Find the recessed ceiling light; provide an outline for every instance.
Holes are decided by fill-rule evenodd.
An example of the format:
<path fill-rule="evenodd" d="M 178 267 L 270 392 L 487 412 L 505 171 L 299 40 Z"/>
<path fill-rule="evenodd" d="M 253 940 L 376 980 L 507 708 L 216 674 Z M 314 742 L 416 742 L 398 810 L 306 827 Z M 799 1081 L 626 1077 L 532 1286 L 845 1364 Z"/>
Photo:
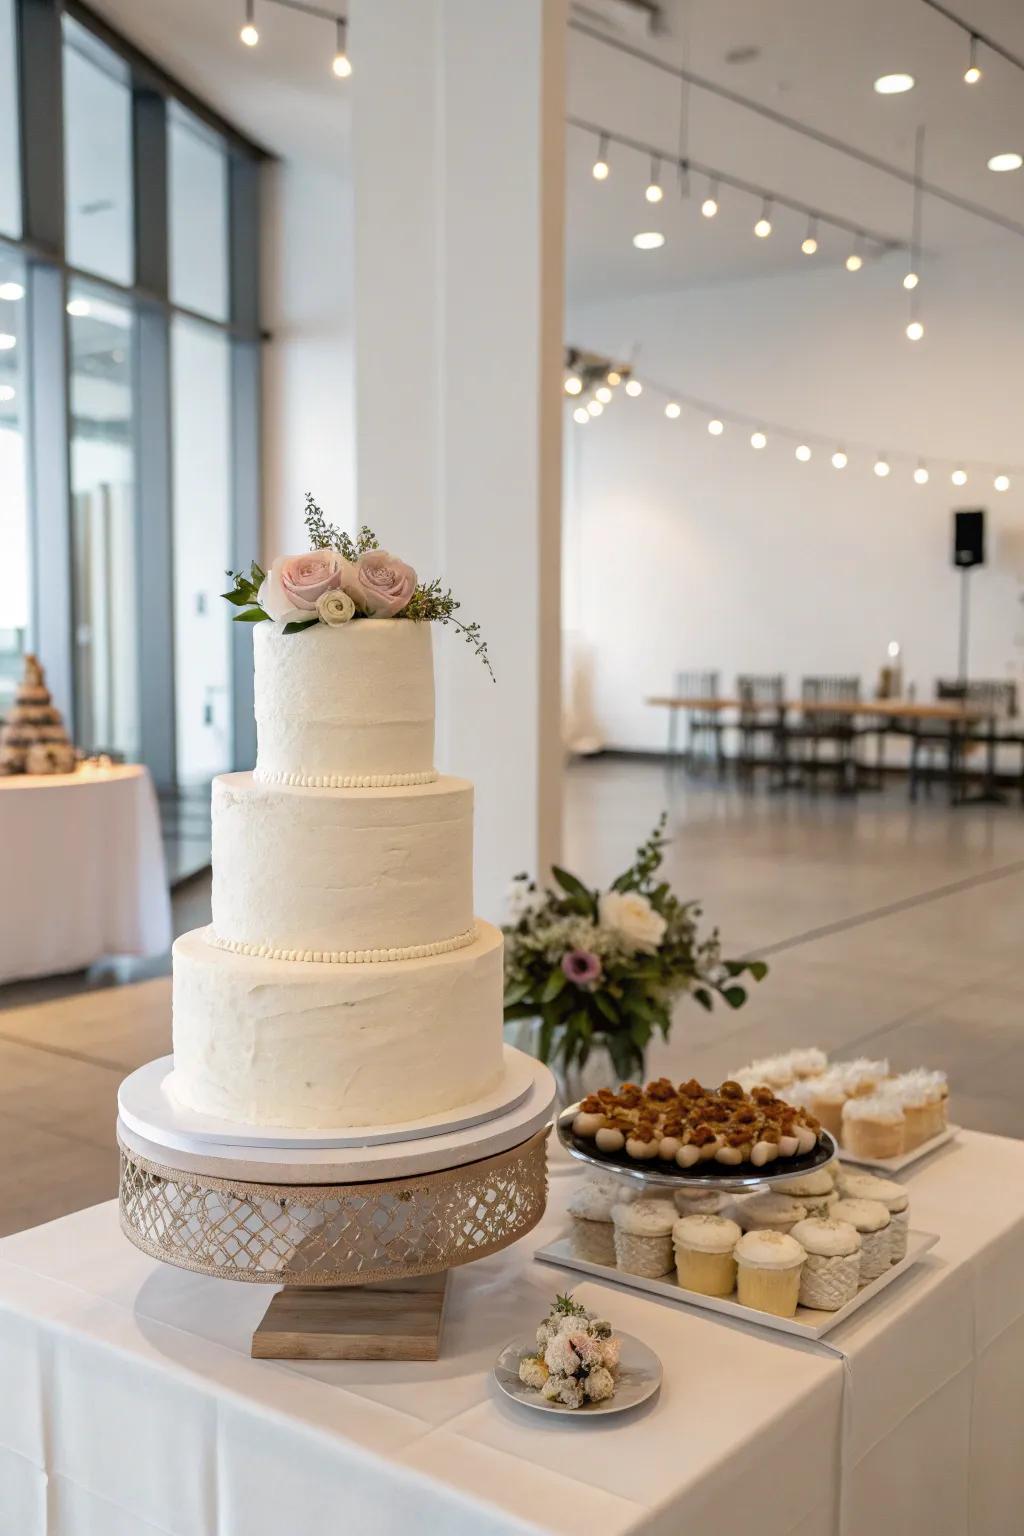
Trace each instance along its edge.
<path fill-rule="evenodd" d="M 84 298 L 73 298 L 67 303 L 66 308 L 68 315 L 75 317 L 87 317 L 91 312 L 91 306 L 88 300 Z"/>
<path fill-rule="evenodd" d="M 905 93 L 913 88 L 915 84 L 915 78 L 908 73 L 899 72 L 882 75 L 874 80 L 874 89 L 876 93 L 885 95 Z"/>
<path fill-rule="evenodd" d="M 633 236 L 633 245 L 640 250 L 652 250 L 662 247 L 665 243 L 665 237 L 663 233 L 655 231 L 639 232 Z"/>
<path fill-rule="evenodd" d="M 1003 152 L 990 157 L 987 162 L 987 168 L 994 172 L 1008 172 L 1020 169 L 1024 162 L 1024 157 L 1018 152 Z"/>
<path fill-rule="evenodd" d="M 21 300 L 24 296 L 25 290 L 22 284 L 11 281 L 0 283 L 0 298 L 7 301 L 14 302 Z"/>

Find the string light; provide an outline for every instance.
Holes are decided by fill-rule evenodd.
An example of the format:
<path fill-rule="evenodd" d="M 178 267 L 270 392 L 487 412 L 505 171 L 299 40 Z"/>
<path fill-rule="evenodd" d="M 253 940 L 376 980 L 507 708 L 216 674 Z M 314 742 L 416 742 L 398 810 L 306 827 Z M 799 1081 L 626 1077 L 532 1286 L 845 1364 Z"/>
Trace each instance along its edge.
<path fill-rule="evenodd" d="M 631 377 L 625 384 L 625 391 L 627 395 L 634 398 L 639 397 L 642 393 L 642 385 L 640 381 Z"/>
<path fill-rule="evenodd" d="M 905 290 L 912 291 L 918 286 L 919 280 L 919 275 L 914 271 L 908 271 L 905 275 L 902 281 L 902 285 Z"/>
<path fill-rule="evenodd" d="M 905 333 L 908 339 L 913 342 L 919 341 L 924 336 L 924 327 L 922 322 L 917 319 L 913 319 L 907 325 L 905 329 Z"/>
<path fill-rule="evenodd" d="M 583 384 L 579 376 L 571 372 L 565 379 L 564 384 L 564 389 L 565 393 L 571 396 L 577 396 L 582 392 Z"/>
<path fill-rule="evenodd" d="M 979 39 L 975 33 L 970 35 L 969 52 L 969 62 L 963 76 L 964 82 L 971 86 L 977 83 L 982 79 L 982 71 L 977 62 L 977 47 Z"/>
<path fill-rule="evenodd" d="M 606 405 L 611 402 L 613 395 L 612 390 L 604 384 L 595 390 L 595 396 L 597 400 Z"/>
<path fill-rule="evenodd" d="M 880 478 L 884 478 L 889 476 L 891 470 L 891 466 L 885 458 L 880 456 L 875 462 L 873 466 L 873 470 L 876 476 Z"/>
<path fill-rule="evenodd" d="M 798 461 L 802 463 L 808 462 L 812 456 L 812 450 L 807 444 L 799 444 L 795 450 L 795 456 Z"/>
<path fill-rule="evenodd" d="M 591 417 L 598 417 L 604 412 L 604 404 L 595 398 L 588 402 L 586 408 Z"/>
<path fill-rule="evenodd" d="M 831 462 L 834 468 L 838 470 L 844 469 L 848 463 L 848 457 L 845 451 L 841 449 L 837 449 L 831 456 Z"/>
<path fill-rule="evenodd" d="M 660 162 L 656 157 L 652 157 L 650 179 L 645 191 L 645 198 L 648 203 L 656 204 L 661 202 L 664 194 L 660 181 Z"/>
<path fill-rule="evenodd" d="M 708 422 L 707 429 L 709 434 L 716 437 L 722 435 L 725 429 L 724 424 L 719 418 L 713 418 Z"/>
<path fill-rule="evenodd" d="M 710 219 L 715 217 L 719 211 L 719 185 L 717 181 L 712 181 L 709 185 L 709 191 L 701 206 L 701 213 L 705 218 Z"/>
<path fill-rule="evenodd" d="M 621 376 L 619 372 L 612 370 L 606 374 L 606 384 L 613 387 L 618 385 L 621 381 Z"/>
<path fill-rule="evenodd" d="M 581 425 L 586 424 L 590 421 L 591 417 L 588 411 L 585 407 L 579 406 L 573 412 L 573 418 L 576 423 Z"/>
<path fill-rule="evenodd" d="M 759 238 L 768 238 L 772 232 L 772 224 L 770 216 L 771 205 L 769 199 L 765 198 L 760 216 L 754 226 L 754 234 Z"/>
<path fill-rule="evenodd" d="M 255 47 L 259 42 L 259 32 L 255 24 L 255 0 L 246 0 L 245 11 L 245 22 L 242 27 L 239 34 L 241 42 L 248 47 Z"/>
<path fill-rule="evenodd" d="M 809 222 L 807 233 L 801 244 L 801 251 L 806 255 L 812 255 L 816 253 L 818 249 L 817 230 L 817 220 L 812 217 Z"/>
<path fill-rule="evenodd" d="M 666 417 L 670 419 L 678 419 L 681 414 L 681 407 L 676 401 L 671 401 L 666 404 L 664 412 Z"/>
<path fill-rule="evenodd" d="M 332 63 L 332 71 L 337 78 L 344 79 L 350 77 L 352 73 L 352 67 L 347 55 L 345 35 L 346 25 L 342 18 L 338 18 L 336 22 L 336 51 Z"/>
<path fill-rule="evenodd" d="M 994 479 L 993 483 L 994 489 L 998 492 L 1004 492 L 1009 490 L 1010 486 L 1010 478 L 1005 474 L 999 474 Z"/>
<path fill-rule="evenodd" d="M 845 260 L 845 267 L 848 272 L 855 273 L 861 270 L 863 266 L 863 259 L 859 249 L 859 236 L 853 249 L 848 255 Z"/>
<path fill-rule="evenodd" d="M 756 450 L 761 450 L 765 448 L 767 444 L 767 435 L 763 432 L 759 430 L 752 433 L 750 439 L 750 446 Z"/>
<path fill-rule="evenodd" d="M 916 484 L 920 486 L 927 484 L 930 478 L 928 468 L 922 463 L 918 464 L 913 473 L 913 479 Z"/>
<path fill-rule="evenodd" d="M 592 178 L 602 182 L 608 178 L 610 171 L 608 160 L 608 136 L 603 133 L 599 136 L 598 155 L 592 167 Z"/>
<path fill-rule="evenodd" d="M 968 476 L 966 472 L 962 467 L 958 467 L 952 472 L 951 479 L 952 483 L 957 487 L 961 487 L 967 483 Z"/>
<path fill-rule="evenodd" d="M 663 233 L 658 231 L 644 231 L 633 235 L 633 244 L 636 249 L 645 251 L 657 249 L 665 245 L 665 237 Z"/>

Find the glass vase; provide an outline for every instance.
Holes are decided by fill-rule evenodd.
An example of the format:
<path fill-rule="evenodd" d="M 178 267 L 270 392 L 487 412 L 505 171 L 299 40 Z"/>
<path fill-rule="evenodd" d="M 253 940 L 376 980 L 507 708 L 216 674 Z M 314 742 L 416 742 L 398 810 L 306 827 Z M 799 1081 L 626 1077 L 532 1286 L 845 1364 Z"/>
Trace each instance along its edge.
<path fill-rule="evenodd" d="M 593 1038 L 586 1060 L 581 1064 L 574 1060 L 568 1067 L 558 1053 L 549 1063 L 558 1087 L 558 1101 L 561 1108 L 603 1088 L 617 1089 L 623 1081 L 630 1080 L 643 1084 L 646 1080 L 645 1052 L 636 1047 L 630 1047 L 628 1070 L 621 1070 L 616 1066 L 605 1035 L 597 1034 Z M 540 1018 L 534 1017 L 505 1024 L 504 1037 L 507 1043 L 539 1058 Z M 620 1054 L 620 1066 L 626 1065 Z"/>

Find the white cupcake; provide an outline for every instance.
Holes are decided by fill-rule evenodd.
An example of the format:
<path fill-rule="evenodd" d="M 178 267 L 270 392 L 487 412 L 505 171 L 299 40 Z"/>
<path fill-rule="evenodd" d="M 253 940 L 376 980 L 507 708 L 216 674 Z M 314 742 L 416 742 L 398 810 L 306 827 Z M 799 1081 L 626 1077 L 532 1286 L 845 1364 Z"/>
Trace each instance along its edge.
<path fill-rule="evenodd" d="M 599 1174 L 583 1182 L 574 1190 L 567 1207 L 571 1222 L 569 1237 L 572 1253 L 576 1257 L 587 1261 L 611 1266 L 615 1265 L 614 1231 L 611 1212 L 614 1205 L 632 1203 L 632 1192 L 625 1186 L 627 1181 Z"/>
<path fill-rule="evenodd" d="M 688 1215 L 680 1218 L 673 1227 L 672 1236 L 679 1285 L 684 1289 L 711 1296 L 724 1298 L 732 1295 L 736 1282 L 736 1262 L 732 1253 L 741 1235 L 740 1229 L 734 1221 L 715 1215 Z"/>
<path fill-rule="evenodd" d="M 851 1098 L 845 1103 L 842 1113 L 841 1142 L 846 1151 L 852 1156 L 874 1159 L 886 1159 L 898 1156 L 905 1150 L 905 1119 L 903 1106 L 897 1098 L 887 1091 L 868 1096 Z"/>
<path fill-rule="evenodd" d="M 890 1213 L 890 1258 L 892 1263 L 899 1263 L 906 1255 L 909 1230 L 909 1195 L 906 1187 L 893 1180 L 883 1179 L 869 1173 L 850 1171 L 841 1176 L 840 1188 L 844 1199 L 880 1201 Z"/>
<path fill-rule="evenodd" d="M 758 1230 L 773 1230 L 788 1233 L 796 1223 L 806 1218 L 808 1214 L 807 1208 L 802 1202 L 780 1193 L 764 1192 L 750 1197 L 737 1203 L 736 1211 L 737 1219 L 745 1231 Z"/>
<path fill-rule="evenodd" d="M 869 1199 L 847 1198 L 838 1202 L 832 1209 L 832 1220 L 852 1224 L 861 1236 L 860 1282 L 864 1284 L 884 1273 L 890 1266 L 891 1237 L 890 1232 L 891 1218 L 886 1206 L 879 1201 Z"/>
<path fill-rule="evenodd" d="M 873 1060 L 865 1058 L 859 1058 L 851 1062 L 839 1064 L 838 1069 L 842 1074 L 848 1091 L 852 1096 L 867 1096 L 877 1091 L 890 1074 L 889 1063 L 886 1059 Z"/>
<path fill-rule="evenodd" d="M 798 1301 L 802 1268 L 805 1261 L 805 1249 L 789 1234 L 772 1230 L 758 1230 L 745 1233 L 739 1240 L 734 1251 L 737 1264 L 737 1289 L 739 1304 L 784 1317 L 793 1317 Z"/>
<path fill-rule="evenodd" d="M 669 1272 L 673 1266 L 672 1230 L 677 1218 L 675 1206 L 670 1200 L 640 1199 L 630 1204 L 622 1203 L 614 1205 L 611 1213 L 614 1226 L 614 1247 L 617 1266 L 624 1271 L 649 1278 L 658 1278 Z"/>
<path fill-rule="evenodd" d="M 833 1067 L 821 1075 L 810 1079 L 804 1084 L 800 1095 L 802 1103 L 838 1141 L 841 1136 L 843 1107 L 850 1095 L 845 1077 L 840 1069 Z"/>
<path fill-rule="evenodd" d="M 827 1069 L 828 1061 L 826 1053 L 818 1047 L 798 1048 L 789 1052 L 786 1058 L 788 1065 L 798 1080 L 819 1076 Z"/>
<path fill-rule="evenodd" d="M 892 1079 L 886 1086 L 902 1104 L 906 1120 L 906 1150 L 912 1150 L 942 1132 L 947 1122 L 948 1087 L 945 1073 L 917 1069 Z"/>
<path fill-rule="evenodd" d="M 813 1218 L 827 1218 L 829 1210 L 839 1197 L 835 1190 L 832 1174 L 825 1168 L 813 1170 L 806 1175 L 769 1185 L 773 1192 L 796 1200 L 806 1208 L 807 1216 Z"/>
<path fill-rule="evenodd" d="M 797 1224 L 791 1235 L 805 1250 L 807 1257 L 801 1274 L 799 1301 L 801 1305 L 818 1310 L 837 1311 L 856 1296 L 859 1285 L 862 1239 L 855 1227 L 846 1222 L 828 1219 L 810 1218 Z"/>

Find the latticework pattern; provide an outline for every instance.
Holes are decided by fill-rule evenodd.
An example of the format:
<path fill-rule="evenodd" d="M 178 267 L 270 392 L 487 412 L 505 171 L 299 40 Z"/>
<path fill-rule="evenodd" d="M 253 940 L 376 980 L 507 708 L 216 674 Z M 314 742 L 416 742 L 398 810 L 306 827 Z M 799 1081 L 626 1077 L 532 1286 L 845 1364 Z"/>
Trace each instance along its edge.
<path fill-rule="evenodd" d="M 547 1190 L 545 1130 L 509 1151 L 463 1167 L 400 1180 L 327 1186 L 263 1185 L 180 1171 L 148 1160 L 121 1144 L 120 1215 L 122 1230 L 137 1247 L 154 1258 L 203 1274 L 247 1282 L 334 1286 L 436 1273 L 497 1251 L 531 1231 L 544 1212 Z"/>

